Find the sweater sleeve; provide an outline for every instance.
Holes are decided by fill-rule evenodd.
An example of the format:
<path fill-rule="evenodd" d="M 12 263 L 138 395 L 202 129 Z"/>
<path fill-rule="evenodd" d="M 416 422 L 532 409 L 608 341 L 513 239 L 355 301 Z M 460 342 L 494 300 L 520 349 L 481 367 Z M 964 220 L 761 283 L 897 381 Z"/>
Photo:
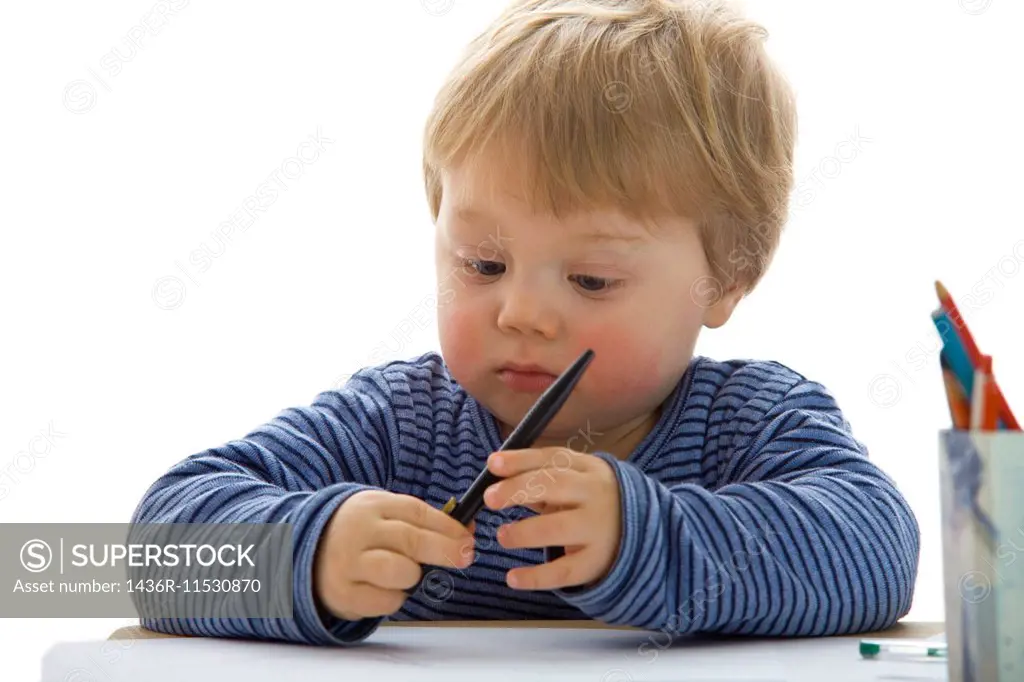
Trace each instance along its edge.
<path fill-rule="evenodd" d="M 633 465 L 601 452 L 617 473 L 622 498 L 623 528 L 619 554 L 607 576 L 598 584 L 583 591 L 560 591 L 561 596 L 596 620 L 662 631 L 670 636 L 699 632 L 769 636 L 826 636 L 888 628 L 910 610 L 919 557 L 919 528 L 914 515 L 892 480 L 869 460 L 864 446 L 854 439 L 830 394 L 820 385 L 802 379 L 768 410 L 759 407 L 761 418 L 748 421 L 734 413 L 727 447 L 720 446 L 718 483 L 712 490 L 692 483 L 667 487 Z"/>
<path fill-rule="evenodd" d="M 392 466 L 392 444 L 398 441 L 388 385 L 381 369 L 362 369 L 341 389 L 320 393 L 311 405 L 286 409 L 242 438 L 189 456 L 166 472 L 147 490 L 132 516 L 132 523 L 292 523 L 293 618 L 142 618 L 142 625 L 149 629 L 177 634 L 289 641 L 298 643 L 340 645 L 358 642 L 372 634 L 383 618 L 342 621 L 324 611 L 313 594 L 312 570 L 320 536 L 334 511 L 352 495 L 362 490 L 388 487 Z"/>

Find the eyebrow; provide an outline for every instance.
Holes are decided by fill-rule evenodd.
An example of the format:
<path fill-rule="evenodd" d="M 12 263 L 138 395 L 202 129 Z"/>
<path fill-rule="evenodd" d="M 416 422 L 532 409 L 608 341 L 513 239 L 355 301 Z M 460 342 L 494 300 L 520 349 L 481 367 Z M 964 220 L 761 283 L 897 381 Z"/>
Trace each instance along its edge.
<path fill-rule="evenodd" d="M 637 235 L 627 235 L 607 230 L 597 229 L 581 234 L 575 235 L 575 240 L 599 244 L 611 244 L 620 243 L 633 246 L 638 245 L 645 240 L 643 236 Z M 499 222 L 490 214 L 472 207 L 464 206 L 456 209 L 455 216 L 458 220 L 469 223 L 478 222 Z"/>
<path fill-rule="evenodd" d="M 637 245 L 645 240 L 643 237 L 626 235 L 604 231 L 594 231 L 579 236 L 578 239 L 590 242 L 602 244 L 619 242 L 629 245 Z"/>
<path fill-rule="evenodd" d="M 455 217 L 457 221 L 468 223 L 495 223 L 500 222 L 490 214 L 479 209 L 468 206 L 459 206 L 455 212 Z"/>

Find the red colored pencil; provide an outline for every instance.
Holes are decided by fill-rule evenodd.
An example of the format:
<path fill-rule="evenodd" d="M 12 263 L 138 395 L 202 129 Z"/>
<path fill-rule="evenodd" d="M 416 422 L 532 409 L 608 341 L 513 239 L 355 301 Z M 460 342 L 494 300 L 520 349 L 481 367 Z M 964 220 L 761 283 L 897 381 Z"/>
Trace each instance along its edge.
<path fill-rule="evenodd" d="M 1020 431 L 1021 427 L 1014 415 L 1011 411 L 1005 398 L 997 382 L 993 379 L 992 384 L 992 389 L 994 394 L 994 398 L 999 408 L 999 416 L 1006 424 L 1007 430 Z"/>
<path fill-rule="evenodd" d="M 992 375 L 990 375 L 985 383 L 984 392 L 985 399 L 983 416 L 981 420 L 980 429 L 983 431 L 994 431 L 998 430 L 1000 408 L 998 399 L 999 395 L 998 387 Z"/>
<path fill-rule="evenodd" d="M 965 350 L 972 365 L 976 368 L 980 366 L 981 358 L 981 353 L 959 310 L 945 286 L 939 281 L 935 281 L 935 287 L 941 304 L 946 310 L 960 333 Z"/>

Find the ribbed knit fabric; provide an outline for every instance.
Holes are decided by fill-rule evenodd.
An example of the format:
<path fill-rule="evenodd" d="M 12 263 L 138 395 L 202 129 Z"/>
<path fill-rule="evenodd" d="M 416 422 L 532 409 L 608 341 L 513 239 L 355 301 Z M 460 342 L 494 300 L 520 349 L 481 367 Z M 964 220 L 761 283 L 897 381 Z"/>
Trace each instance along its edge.
<path fill-rule="evenodd" d="M 521 506 L 494 512 L 485 507 L 477 518 L 475 563 L 467 569 L 451 568 L 389 618 L 393 620 L 493 619 L 592 619 L 662 631 L 673 636 L 696 632 L 762 635 L 830 635 L 884 629 L 909 612 L 919 557 L 919 530 L 915 516 L 891 479 L 872 463 L 826 388 L 775 362 L 714 360 L 696 357 L 665 404 L 657 424 L 626 462 L 594 451 L 613 466 L 620 484 L 623 520 L 620 552 L 608 576 L 595 587 L 562 591 L 516 591 L 504 583 L 508 568 L 545 561 L 545 549 L 506 550 L 494 538 L 499 525 L 534 514 Z M 294 523 L 294 616 L 290 619 L 142 619 L 144 627 L 170 633 L 277 640 L 326 645 L 354 644 L 370 636 L 384 618 L 348 622 L 319 615 L 310 580 L 316 544 L 330 516 L 352 493 L 375 487 L 418 497 L 437 507 L 464 492 L 502 443 L 495 418 L 452 379 L 440 354 L 428 353 L 359 370 L 342 389 L 320 392 L 311 405 L 289 408 L 243 437 L 185 458 L 150 486 L 133 515 L 132 522 Z"/>

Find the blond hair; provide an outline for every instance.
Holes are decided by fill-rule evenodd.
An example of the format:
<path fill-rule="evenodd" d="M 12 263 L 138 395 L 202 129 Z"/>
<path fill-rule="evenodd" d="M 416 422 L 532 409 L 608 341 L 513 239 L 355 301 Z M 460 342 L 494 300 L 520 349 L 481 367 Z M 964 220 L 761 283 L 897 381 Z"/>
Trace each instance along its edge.
<path fill-rule="evenodd" d="M 441 205 L 441 171 L 497 145 L 526 162 L 531 206 L 556 214 L 609 206 L 647 223 L 664 214 L 695 219 L 707 257 L 718 277 L 749 292 L 761 278 L 775 250 L 788 211 L 796 121 L 795 99 L 786 81 L 770 61 L 763 46 L 767 31 L 713 0 L 515 0 L 487 30 L 473 40 L 437 96 L 425 130 L 423 166 L 428 203 L 435 222 Z"/>

